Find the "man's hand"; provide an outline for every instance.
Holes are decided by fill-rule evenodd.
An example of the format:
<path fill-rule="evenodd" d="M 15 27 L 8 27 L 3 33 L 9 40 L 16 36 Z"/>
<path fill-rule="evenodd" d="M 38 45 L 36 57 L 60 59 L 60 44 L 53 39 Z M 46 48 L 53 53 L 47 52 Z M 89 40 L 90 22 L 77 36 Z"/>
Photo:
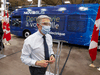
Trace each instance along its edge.
<path fill-rule="evenodd" d="M 47 67 L 48 65 L 48 63 L 53 64 L 55 62 L 55 58 L 52 54 L 50 57 L 50 60 L 46 60 L 36 61 L 35 65 L 43 67 Z"/>
<path fill-rule="evenodd" d="M 50 59 L 48 62 L 51 64 L 53 64 L 55 61 L 55 57 L 52 55 L 51 54 Z"/>
<path fill-rule="evenodd" d="M 43 67 L 47 67 L 48 63 L 48 60 L 42 60 L 40 61 L 36 61 L 35 65 Z"/>

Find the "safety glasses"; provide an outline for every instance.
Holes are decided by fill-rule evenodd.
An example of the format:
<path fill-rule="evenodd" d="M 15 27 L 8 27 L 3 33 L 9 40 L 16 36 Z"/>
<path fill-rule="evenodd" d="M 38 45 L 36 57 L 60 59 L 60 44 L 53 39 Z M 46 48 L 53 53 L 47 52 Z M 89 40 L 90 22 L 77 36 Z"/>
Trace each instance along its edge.
<path fill-rule="evenodd" d="M 47 26 L 51 26 L 51 22 L 43 22 L 39 23 L 41 26 L 45 26 L 43 25 Z"/>

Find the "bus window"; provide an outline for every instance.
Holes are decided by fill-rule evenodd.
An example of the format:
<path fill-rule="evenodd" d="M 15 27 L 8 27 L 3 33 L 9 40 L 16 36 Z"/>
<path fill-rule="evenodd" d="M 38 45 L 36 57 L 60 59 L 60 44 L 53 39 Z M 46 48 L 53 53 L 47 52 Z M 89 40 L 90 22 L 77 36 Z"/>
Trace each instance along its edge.
<path fill-rule="evenodd" d="M 12 16 L 12 26 L 16 26 L 17 27 L 21 26 L 21 16 Z"/>
<path fill-rule="evenodd" d="M 68 18 L 67 30 L 71 32 L 82 32 L 80 33 L 86 32 L 87 20 L 87 16 L 85 15 L 69 15 Z"/>
<path fill-rule="evenodd" d="M 21 18 L 21 16 L 12 16 L 12 18 Z"/>
<path fill-rule="evenodd" d="M 40 15 L 34 14 L 36 15 L 25 15 L 24 13 L 23 18 L 23 24 L 25 27 L 32 28 L 37 28 L 36 18 Z"/>

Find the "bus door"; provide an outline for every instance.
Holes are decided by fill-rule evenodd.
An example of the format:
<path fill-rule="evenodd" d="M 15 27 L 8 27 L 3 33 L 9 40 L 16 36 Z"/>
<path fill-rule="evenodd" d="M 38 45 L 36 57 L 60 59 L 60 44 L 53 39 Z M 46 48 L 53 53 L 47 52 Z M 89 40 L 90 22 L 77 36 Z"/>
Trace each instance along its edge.
<path fill-rule="evenodd" d="M 65 17 L 66 16 L 62 15 L 58 14 L 60 15 L 47 15 L 51 17 L 51 29 L 50 34 L 52 35 L 53 39 L 62 40 L 64 40 L 65 34 L 65 30 L 64 32 L 65 26 Z"/>
<path fill-rule="evenodd" d="M 21 36 L 21 16 L 17 15 L 15 17 L 15 15 L 11 17 L 11 21 L 12 20 L 10 28 L 11 28 L 11 33 L 16 35 Z"/>

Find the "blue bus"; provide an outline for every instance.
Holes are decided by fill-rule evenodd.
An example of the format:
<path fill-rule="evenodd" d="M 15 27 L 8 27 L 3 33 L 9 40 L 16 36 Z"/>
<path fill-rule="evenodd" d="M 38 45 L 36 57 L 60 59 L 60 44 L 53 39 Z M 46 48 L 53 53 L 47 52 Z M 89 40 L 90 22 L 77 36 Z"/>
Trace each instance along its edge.
<path fill-rule="evenodd" d="M 17 9 L 11 13 L 10 18 L 10 25 L 11 33 L 15 35 L 20 36 L 27 37 L 38 30 L 36 24 L 36 18 L 40 15 L 49 15 L 47 16 L 51 17 L 51 29 L 50 34 L 52 35 L 53 39 L 66 41 L 67 43 L 81 45 L 85 46 L 89 46 L 92 34 L 95 21 L 99 6 L 99 4 L 69 4 L 65 5 L 50 6 L 42 7 L 30 7 Z M 99 35 L 100 37 L 100 34 Z"/>

